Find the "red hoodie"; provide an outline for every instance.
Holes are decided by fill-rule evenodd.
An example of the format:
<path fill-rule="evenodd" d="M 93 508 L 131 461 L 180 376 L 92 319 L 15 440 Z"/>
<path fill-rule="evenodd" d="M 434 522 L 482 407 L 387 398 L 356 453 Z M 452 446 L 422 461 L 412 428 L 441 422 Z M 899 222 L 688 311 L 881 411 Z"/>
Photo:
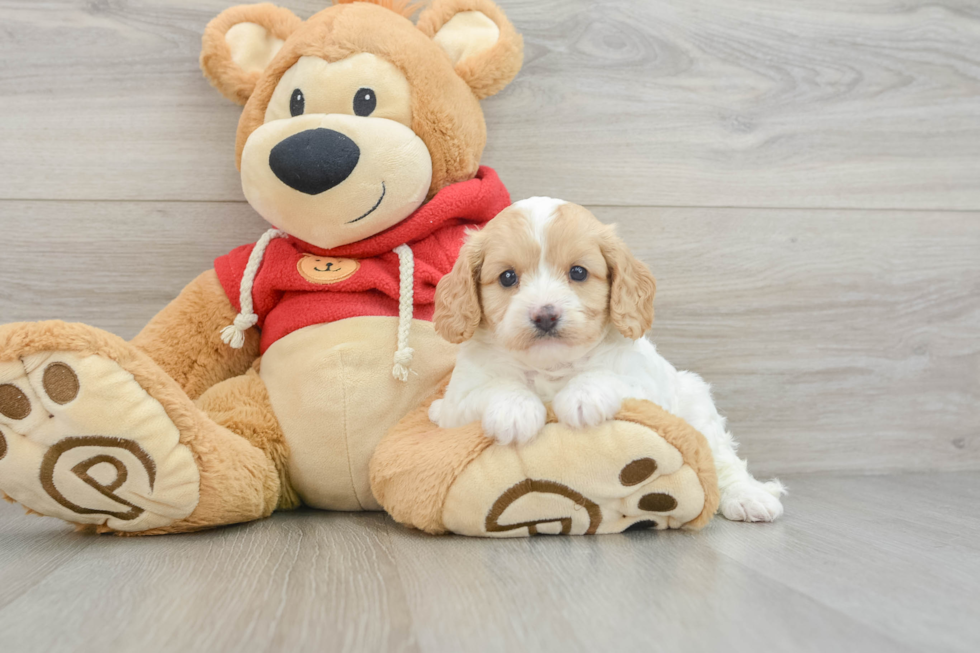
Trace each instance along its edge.
<path fill-rule="evenodd" d="M 451 269 L 457 259 L 466 229 L 480 228 L 511 203 L 508 192 L 492 168 L 480 167 L 474 179 L 445 187 L 406 219 L 375 236 L 350 244 L 326 250 L 315 247 L 293 237 L 272 240 L 266 250 L 252 287 L 254 309 L 261 332 L 261 352 L 286 335 L 304 327 L 359 316 L 399 316 L 399 257 L 393 250 L 400 245 L 408 243 L 414 256 L 414 318 L 432 320 L 435 286 Z M 240 287 L 249 257 L 255 244 L 242 246 L 215 260 L 215 271 L 231 303 L 240 311 Z"/>

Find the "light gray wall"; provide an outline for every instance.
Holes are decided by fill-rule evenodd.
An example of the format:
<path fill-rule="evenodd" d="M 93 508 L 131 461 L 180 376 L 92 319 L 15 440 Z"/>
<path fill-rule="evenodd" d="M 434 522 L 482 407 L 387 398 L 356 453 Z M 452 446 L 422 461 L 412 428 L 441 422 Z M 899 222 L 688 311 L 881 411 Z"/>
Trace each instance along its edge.
<path fill-rule="evenodd" d="M 971 0 L 674 1 L 500 0 L 526 41 L 526 66 L 513 85 L 485 103 L 490 139 L 483 161 L 496 168 L 515 198 L 544 193 L 586 204 L 603 220 L 615 221 L 658 276 L 657 320 L 652 335 L 668 358 L 707 377 L 756 471 L 762 474 L 836 470 L 980 469 L 980 6 Z M 259 236 L 265 225 L 244 203 L 234 163 L 234 136 L 239 110 L 212 90 L 196 67 L 202 29 L 230 0 L 138 0 L 111 2 L 0 0 L 0 321 L 58 318 L 88 322 L 129 337 L 216 256 Z M 325 0 L 282 0 L 304 18 L 325 5 Z"/>

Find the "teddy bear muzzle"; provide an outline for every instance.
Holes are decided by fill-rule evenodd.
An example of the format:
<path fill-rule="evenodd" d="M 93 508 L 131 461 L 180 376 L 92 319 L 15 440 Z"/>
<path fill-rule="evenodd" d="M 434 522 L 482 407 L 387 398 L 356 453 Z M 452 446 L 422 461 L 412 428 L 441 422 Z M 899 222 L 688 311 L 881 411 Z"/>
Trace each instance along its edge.
<path fill-rule="evenodd" d="M 328 249 L 355 242 L 378 233 L 411 215 L 425 200 L 432 178 L 432 160 L 426 145 L 412 129 L 394 120 L 338 114 L 305 114 L 299 116 L 267 122 L 249 136 L 242 154 L 242 186 L 246 199 L 269 223 L 314 246 Z"/>

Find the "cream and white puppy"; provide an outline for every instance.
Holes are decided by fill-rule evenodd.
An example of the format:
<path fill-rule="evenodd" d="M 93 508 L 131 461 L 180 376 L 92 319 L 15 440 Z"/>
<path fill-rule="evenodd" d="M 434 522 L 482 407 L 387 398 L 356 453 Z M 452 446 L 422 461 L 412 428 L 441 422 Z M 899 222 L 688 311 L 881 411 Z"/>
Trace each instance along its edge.
<path fill-rule="evenodd" d="M 778 481 L 760 482 L 747 473 L 746 462 L 736 455 L 736 444 L 712 401 L 708 384 L 695 373 L 675 370 L 643 335 L 652 326 L 655 280 L 647 267 L 632 255 L 611 226 L 603 225 L 584 207 L 549 198 L 533 198 L 516 203 L 501 213 L 481 231 L 470 234 L 453 270 L 437 285 L 434 328 L 448 341 L 460 344 L 456 365 L 444 398 L 431 404 L 430 419 L 448 429 L 480 420 L 486 433 L 502 443 L 523 443 L 534 437 L 546 423 L 545 403 L 550 401 L 558 420 L 574 428 L 592 426 L 615 417 L 624 398 L 647 399 L 689 422 L 708 439 L 718 471 L 722 514 L 730 520 L 772 521 L 784 512 L 779 497 L 785 490 Z"/>

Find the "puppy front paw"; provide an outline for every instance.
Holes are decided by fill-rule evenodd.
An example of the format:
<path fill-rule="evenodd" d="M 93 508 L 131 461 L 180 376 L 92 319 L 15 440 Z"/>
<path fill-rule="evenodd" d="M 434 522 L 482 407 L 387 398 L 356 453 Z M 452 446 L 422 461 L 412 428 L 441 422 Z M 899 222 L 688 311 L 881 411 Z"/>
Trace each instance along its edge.
<path fill-rule="evenodd" d="M 622 404 L 622 398 L 616 390 L 604 385 L 588 383 L 590 384 L 571 384 L 557 394 L 552 403 L 552 407 L 558 419 L 563 423 L 574 428 L 580 428 L 598 425 L 613 418 L 620 409 Z"/>
<path fill-rule="evenodd" d="M 783 514 L 783 506 L 777 495 L 785 492 L 781 484 L 763 483 L 754 479 L 738 482 L 724 489 L 721 493 L 720 510 L 725 518 L 732 521 L 761 522 L 772 522 Z"/>
<path fill-rule="evenodd" d="M 491 403 L 483 415 L 482 424 L 485 434 L 497 440 L 498 443 L 506 445 L 514 442 L 520 444 L 530 441 L 544 426 L 546 421 L 546 410 L 540 399 L 533 395 L 514 393 L 498 397 Z"/>
<path fill-rule="evenodd" d="M 444 399 L 437 399 L 431 403 L 428 411 L 428 415 L 431 422 L 435 424 L 440 424 L 443 403 Z"/>

